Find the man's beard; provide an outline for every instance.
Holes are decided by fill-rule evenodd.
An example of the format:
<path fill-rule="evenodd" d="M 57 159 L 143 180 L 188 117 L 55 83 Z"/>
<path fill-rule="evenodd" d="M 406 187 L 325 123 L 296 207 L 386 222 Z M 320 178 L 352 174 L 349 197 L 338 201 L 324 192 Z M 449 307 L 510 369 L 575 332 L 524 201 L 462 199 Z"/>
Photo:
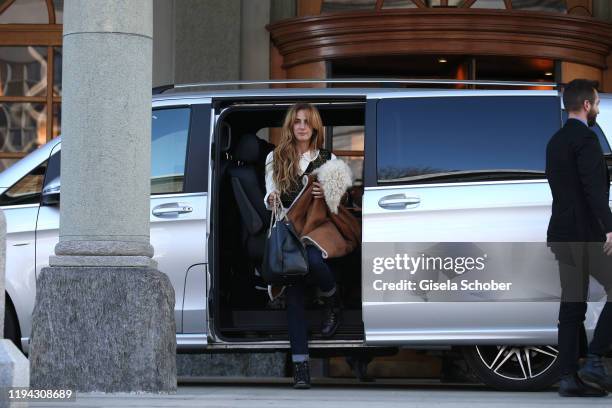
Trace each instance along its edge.
<path fill-rule="evenodd" d="M 587 114 L 587 123 L 589 127 L 593 127 L 594 126 L 596 122 L 597 114 L 594 110 L 595 109 L 591 109 Z"/>

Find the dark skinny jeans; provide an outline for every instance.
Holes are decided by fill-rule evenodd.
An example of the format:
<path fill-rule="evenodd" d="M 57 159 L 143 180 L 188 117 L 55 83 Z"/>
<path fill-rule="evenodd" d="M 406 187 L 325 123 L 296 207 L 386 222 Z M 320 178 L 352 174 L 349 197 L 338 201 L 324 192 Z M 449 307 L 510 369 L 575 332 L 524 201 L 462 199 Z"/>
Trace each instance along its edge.
<path fill-rule="evenodd" d="M 305 316 L 304 293 L 306 289 L 306 285 L 315 285 L 325 294 L 331 295 L 335 292 L 336 286 L 335 277 L 328 263 L 322 256 L 322 252 L 316 246 L 308 245 L 306 248 L 308 257 L 309 267 L 309 273 L 302 281 L 286 287 L 286 293 L 287 313 L 289 337 L 293 361 L 303 361 L 308 358 L 308 334 L 307 321 Z"/>

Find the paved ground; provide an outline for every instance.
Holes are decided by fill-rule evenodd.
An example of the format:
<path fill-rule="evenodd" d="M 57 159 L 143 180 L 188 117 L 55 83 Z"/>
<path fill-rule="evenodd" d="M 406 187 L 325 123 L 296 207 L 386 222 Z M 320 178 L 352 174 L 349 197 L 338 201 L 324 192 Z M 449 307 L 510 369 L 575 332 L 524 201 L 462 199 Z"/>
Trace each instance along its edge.
<path fill-rule="evenodd" d="M 110 408 L 133 407 L 184 407 L 227 408 L 231 407 L 244 408 L 303 408 L 307 407 L 322 408 L 358 408 L 401 407 L 418 408 L 422 407 L 449 408 L 488 408 L 493 407 L 524 408 L 607 407 L 612 407 L 612 397 L 587 399 L 559 398 L 555 390 L 535 393 L 514 393 L 493 391 L 481 386 L 459 385 L 443 385 L 433 382 L 394 382 L 390 381 L 365 384 L 350 380 L 329 382 L 321 379 L 311 390 L 293 390 L 288 381 L 284 383 L 278 380 L 261 380 L 257 383 L 242 381 L 235 381 L 230 384 L 226 380 L 194 380 L 180 385 L 176 395 L 121 395 L 79 394 L 76 401 L 55 403 L 49 402 L 30 403 L 30 407 L 56 407 L 79 408 L 83 407 Z"/>

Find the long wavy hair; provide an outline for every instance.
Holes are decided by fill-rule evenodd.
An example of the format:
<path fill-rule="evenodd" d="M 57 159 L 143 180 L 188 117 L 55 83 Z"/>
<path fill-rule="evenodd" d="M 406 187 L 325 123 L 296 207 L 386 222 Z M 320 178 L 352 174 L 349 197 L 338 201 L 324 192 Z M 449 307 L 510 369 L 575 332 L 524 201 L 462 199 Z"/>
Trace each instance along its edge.
<path fill-rule="evenodd" d="M 299 163 L 299 155 L 297 149 L 297 144 L 295 136 L 293 132 L 293 125 L 299 111 L 305 111 L 308 125 L 312 128 L 313 132 L 310 142 L 310 149 L 321 149 L 324 139 L 324 130 L 321 118 L 318 109 L 313 105 L 306 103 L 296 103 L 288 111 L 285 117 L 281 132 L 280 140 L 273 154 L 273 179 L 280 194 L 288 193 L 292 182 L 298 178 L 300 174 Z"/>

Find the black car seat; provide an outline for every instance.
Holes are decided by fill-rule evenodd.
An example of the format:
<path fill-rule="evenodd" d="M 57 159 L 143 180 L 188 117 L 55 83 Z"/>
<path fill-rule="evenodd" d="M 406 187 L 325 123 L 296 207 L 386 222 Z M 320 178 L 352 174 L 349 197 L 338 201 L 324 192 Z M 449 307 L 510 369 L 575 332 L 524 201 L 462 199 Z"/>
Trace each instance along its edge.
<path fill-rule="evenodd" d="M 274 149 L 274 145 L 259 138 L 254 134 L 245 134 L 239 138 L 232 155 L 232 164 L 229 168 L 231 186 L 239 211 L 241 219 L 241 235 L 249 258 L 253 267 L 258 270 L 260 269 L 271 212 L 266 209 L 264 204 L 265 190 L 265 159 L 268 153 Z"/>

